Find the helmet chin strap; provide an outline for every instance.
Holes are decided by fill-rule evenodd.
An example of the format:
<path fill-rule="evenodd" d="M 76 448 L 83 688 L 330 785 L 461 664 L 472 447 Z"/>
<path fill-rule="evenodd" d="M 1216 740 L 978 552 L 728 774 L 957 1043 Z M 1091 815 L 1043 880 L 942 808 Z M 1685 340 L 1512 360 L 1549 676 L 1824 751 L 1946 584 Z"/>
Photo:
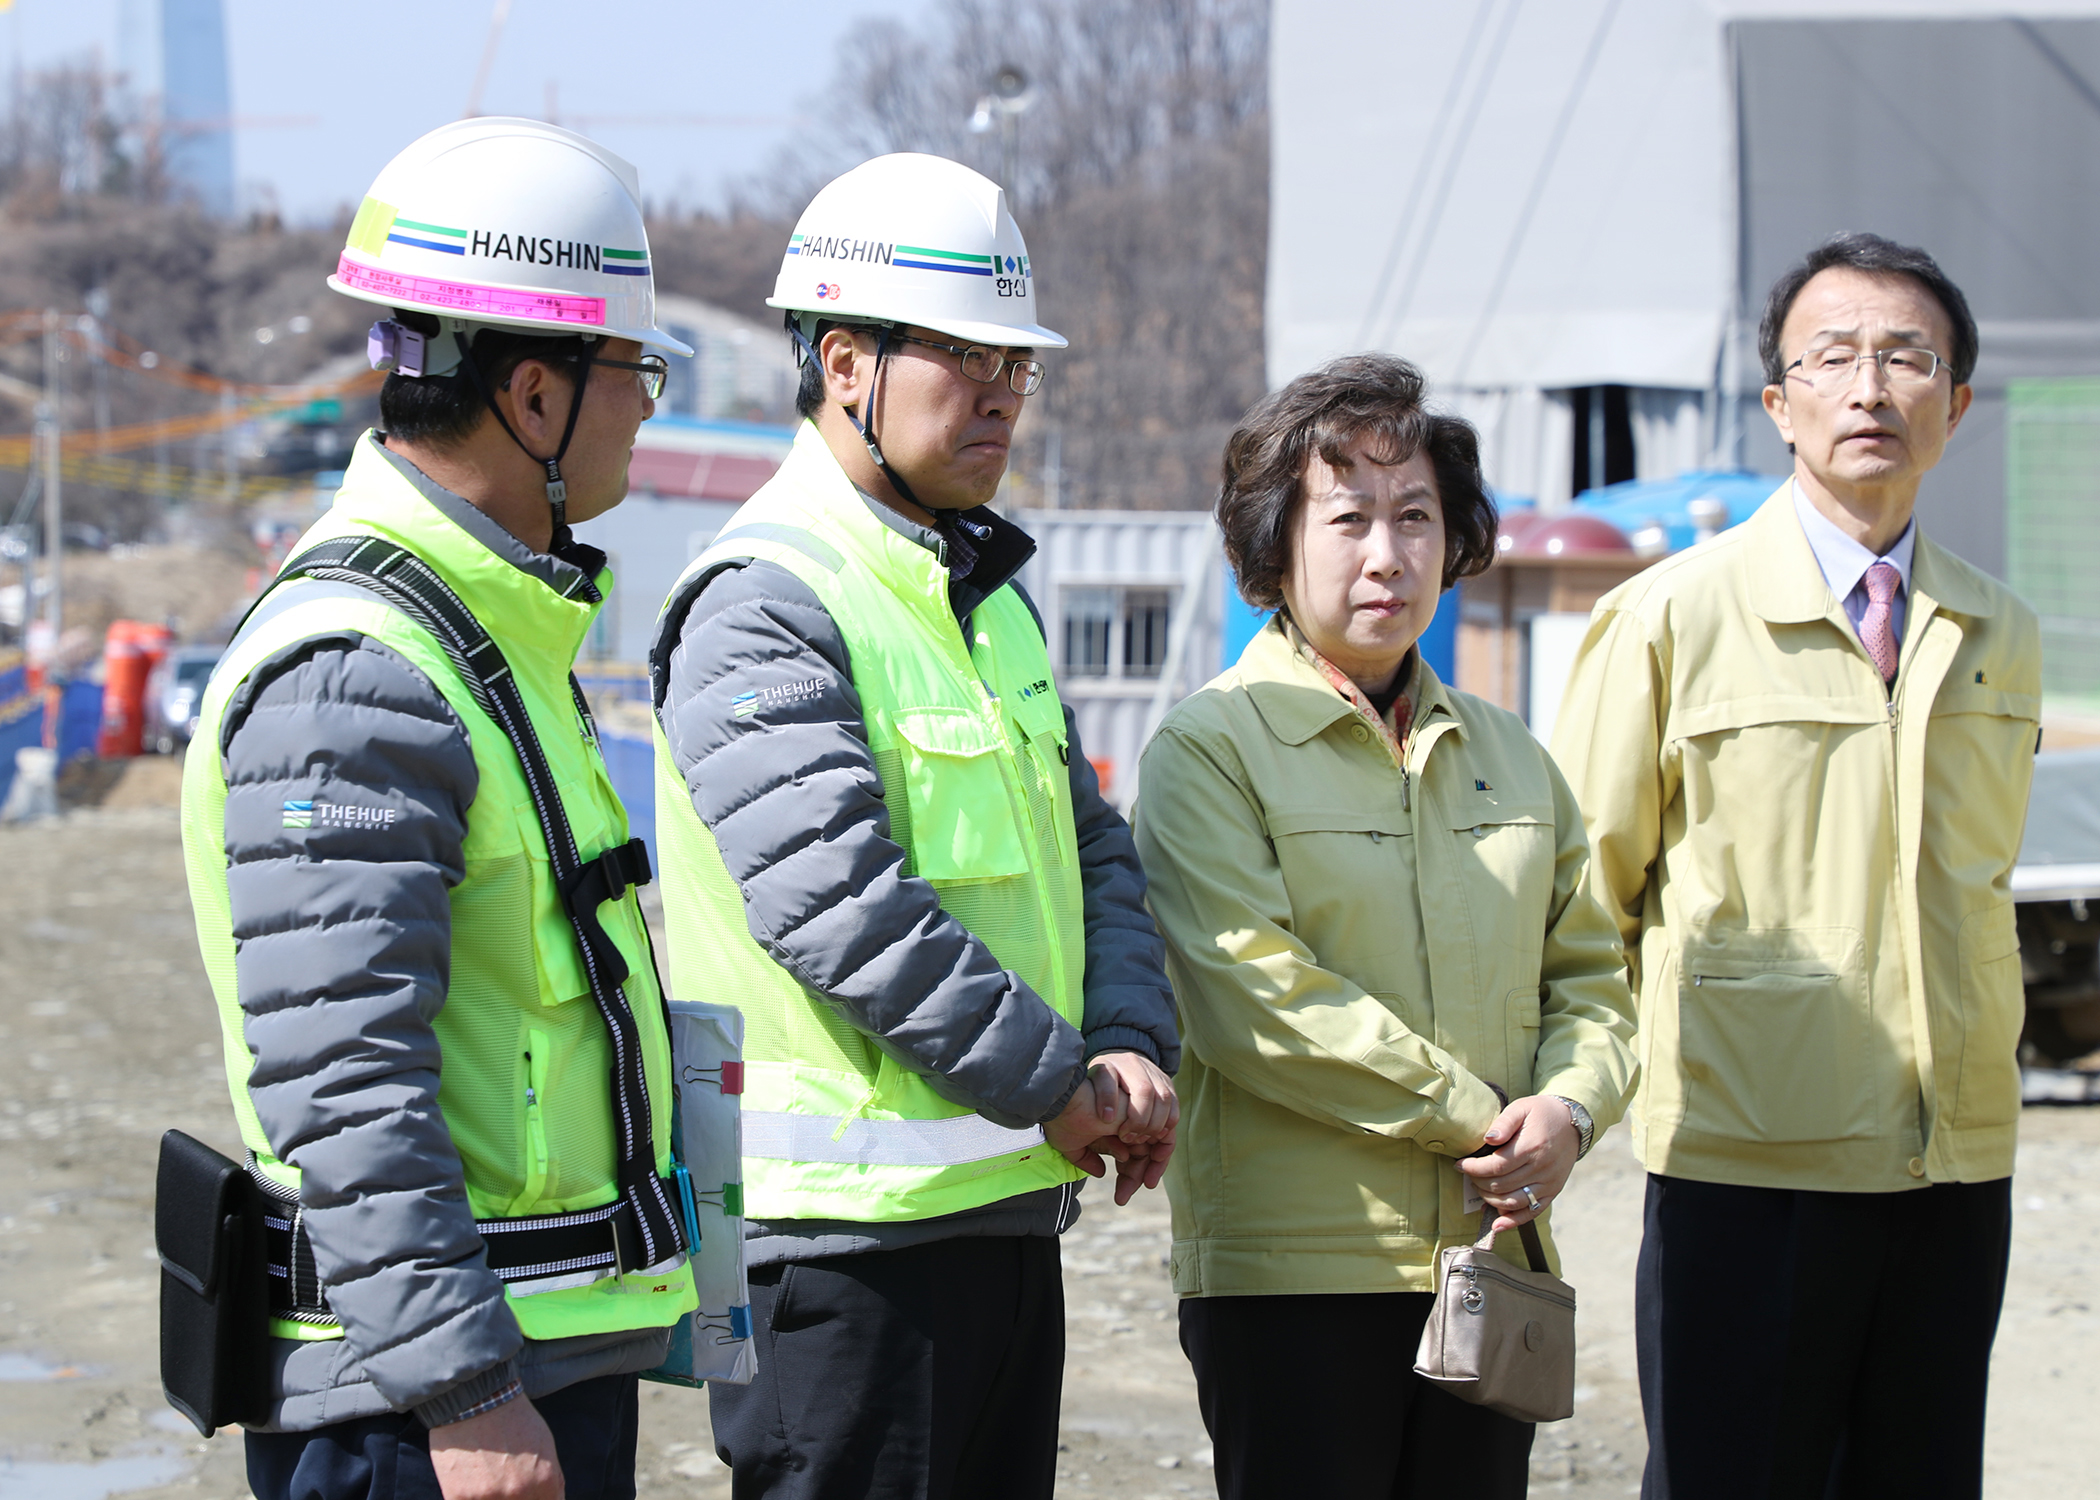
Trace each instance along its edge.
<path fill-rule="evenodd" d="M 859 435 L 871 459 L 899 497 L 911 504 L 937 515 L 944 513 L 920 500 L 900 473 L 893 468 L 882 451 L 871 421 L 864 424 L 857 412 L 855 403 L 840 407 L 843 413 Z M 875 389 L 880 381 L 893 330 L 889 324 L 879 325 L 875 365 L 869 385 L 871 407 Z M 789 330 L 809 361 L 822 367 L 818 353 L 791 312 L 788 319 Z"/>
<path fill-rule="evenodd" d="M 453 333 L 460 350 L 460 362 L 488 408 L 507 435 L 528 457 L 545 467 L 545 493 L 552 514 L 553 530 L 549 552 L 558 552 L 573 540 L 566 522 L 566 485 L 559 466 L 573 438 L 597 345 L 587 340 L 579 362 L 570 409 L 557 451 L 553 456 L 542 458 L 525 445 L 505 417 L 470 350 L 465 333 Z"/>

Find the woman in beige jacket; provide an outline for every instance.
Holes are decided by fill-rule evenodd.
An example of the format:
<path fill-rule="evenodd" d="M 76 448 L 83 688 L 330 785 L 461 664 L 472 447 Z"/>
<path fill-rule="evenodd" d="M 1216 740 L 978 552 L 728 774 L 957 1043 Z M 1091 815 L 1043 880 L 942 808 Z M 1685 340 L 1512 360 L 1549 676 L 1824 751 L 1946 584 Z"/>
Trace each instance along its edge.
<path fill-rule="evenodd" d="M 1230 559 L 1250 603 L 1280 610 L 1231 669 L 1170 713 L 1144 754 L 1136 832 L 1176 991 L 1185 1045 L 1180 1147 L 1166 1177 L 1174 1212 L 1173 1275 L 1222 1495 L 1480 1499 L 1524 1494 L 1533 1428 L 1460 1401 L 1411 1373 L 1440 1247 L 1475 1238 L 1483 1200 L 1500 1231 L 1543 1217 L 1596 1133 L 1618 1120 L 1634 1084 L 1633 1023 L 1617 930 L 1595 899 L 1577 889 L 1589 855 L 1579 809 L 1551 760 L 1514 715 L 1444 686 L 1414 650 L 1444 588 L 1492 560 L 1496 524 L 1468 424 L 1423 410 L 1420 373 L 1397 358 L 1358 355 L 1301 377 L 1254 408 L 1230 439 L 1218 513 Z"/>

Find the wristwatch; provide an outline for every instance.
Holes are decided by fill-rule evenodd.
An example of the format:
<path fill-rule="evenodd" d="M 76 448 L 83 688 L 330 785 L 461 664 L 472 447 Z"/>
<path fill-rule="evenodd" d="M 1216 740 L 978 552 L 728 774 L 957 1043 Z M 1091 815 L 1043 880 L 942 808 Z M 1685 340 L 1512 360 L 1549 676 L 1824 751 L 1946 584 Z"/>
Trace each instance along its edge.
<path fill-rule="evenodd" d="M 1593 1145 L 1595 1129 L 1593 1118 L 1585 1106 L 1564 1096 L 1548 1096 L 1567 1106 L 1578 1135 L 1578 1162 L 1589 1153 Z"/>

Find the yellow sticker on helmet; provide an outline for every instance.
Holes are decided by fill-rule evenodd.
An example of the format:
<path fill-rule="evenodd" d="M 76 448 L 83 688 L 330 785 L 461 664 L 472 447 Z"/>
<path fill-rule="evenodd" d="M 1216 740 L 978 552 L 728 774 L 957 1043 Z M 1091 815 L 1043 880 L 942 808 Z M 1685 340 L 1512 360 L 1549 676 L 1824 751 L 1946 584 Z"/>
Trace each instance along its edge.
<path fill-rule="evenodd" d="M 398 212 L 395 206 L 384 203 L 371 196 L 365 196 L 349 230 L 346 247 L 376 258 L 380 256 Z"/>

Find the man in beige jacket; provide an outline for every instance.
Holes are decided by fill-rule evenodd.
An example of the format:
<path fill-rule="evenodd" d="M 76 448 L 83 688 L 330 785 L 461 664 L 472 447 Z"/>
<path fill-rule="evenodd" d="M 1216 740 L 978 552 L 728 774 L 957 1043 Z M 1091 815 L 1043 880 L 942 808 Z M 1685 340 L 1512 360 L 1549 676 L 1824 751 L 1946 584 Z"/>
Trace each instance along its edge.
<path fill-rule="evenodd" d="M 1640 1008 L 1643 1075 L 1634 1138 L 1650 1175 L 1637 1287 L 1637 1340 L 1650 1449 L 1644 1496 L 1974 1496 L 1980 1493 L 1985 1380 L 2007 1263 L 2023 996 L 2008 877 L 2019 847 L 2038 731 L 2039 645 L 2035 615 L 2001 585 L 1922 536 L 1912 517 L 1917 490 L 1968 408 L 1978 333 L 1963 296 L 1927 254 L 1866 234 L 1844 234 L 1817 249 L 1772 288 L 1760 331 L 1767 411 L 1794 453 L 1795 475 L 1744 524 L 1632 580 L 1599 603 L 1564 699 L 1553 748 L 1583 807 L 1595 852 L 1590 876 L 1621 927 Z"/>

